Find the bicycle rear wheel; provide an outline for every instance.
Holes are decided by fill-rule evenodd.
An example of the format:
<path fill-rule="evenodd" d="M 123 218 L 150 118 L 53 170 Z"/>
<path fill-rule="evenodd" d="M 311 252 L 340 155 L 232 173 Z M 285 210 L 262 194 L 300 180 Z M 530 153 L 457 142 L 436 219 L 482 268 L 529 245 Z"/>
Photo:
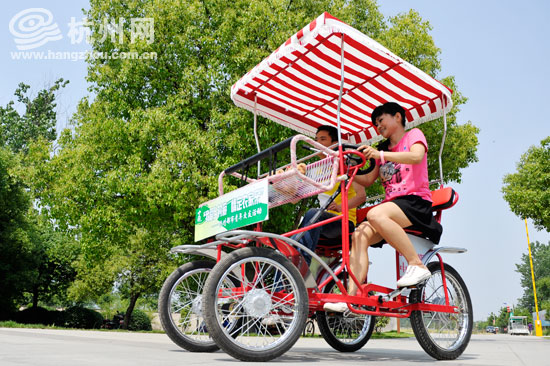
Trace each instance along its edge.
<path fill-rule="evenodd" d="M 220 349 L 209 335 L 202 312 L 202 293 L 207 277 L 216 263 L 208 260 L 199 260 L 184 264 L 176 269 L 165 281 L 159 295 L 159 316 L 161 324 L 169 338 L 177 345 L 191 352 L 212 352 Z M 227 327 L 232 328 L 236 326 L 236 318 L 226 323 Z"/>
<path fill-rule="evenodd" d="M 367 343 L 371 336 L 375 326 L 376 318 L 370 315 L 350 313 L 334 313 L 318 311 L 316 317 L 320 332 L 327 343 L 336 350 L 343 352 L 354 352 L 360 349 Z M 323 290 L 324 293 L 340 293 L 335 281 L 331 281 Z"/>
<path fill-rule="evenodd" d="M 291 348 L 303 332 L 308 313 L 308 297 L 303 280 L 298 270 L 286 257 L 271 249 L 252 247 L 235 250 L 219 262 L 211 272 L 204 289 L 203 311 L 210 334 L 218 346 L 233 357 L 245 361 L 268 361 L 281 355 Z M 241 320 L 240 326 L 231 331 L 222 325 L 228 316 L 235 317 Z M 226 285 L 230 282 L 238 282 L 243 285 L 237 288 Z M 230 303 L 232 311 L 227 312 L 222 309 Z"/>

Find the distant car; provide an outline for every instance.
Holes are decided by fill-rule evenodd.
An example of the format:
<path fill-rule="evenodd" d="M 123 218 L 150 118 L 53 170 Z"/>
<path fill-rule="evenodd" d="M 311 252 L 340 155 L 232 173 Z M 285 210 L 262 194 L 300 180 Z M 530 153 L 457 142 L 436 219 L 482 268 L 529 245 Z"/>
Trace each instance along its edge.
<path fill-rule="evenodd" d="M 495 327 L 493 326 L 487 326 L 486 328 L 486 332 L 489 333 L 491 333 L 496 334 L 496 330 L 497 331 Z"/>
<path fill-rule="evenodd" d="M 509 321 L 508 333 L 512 335 L 528 335 L 530 334 L 526 316 L 510 316 Z"/>

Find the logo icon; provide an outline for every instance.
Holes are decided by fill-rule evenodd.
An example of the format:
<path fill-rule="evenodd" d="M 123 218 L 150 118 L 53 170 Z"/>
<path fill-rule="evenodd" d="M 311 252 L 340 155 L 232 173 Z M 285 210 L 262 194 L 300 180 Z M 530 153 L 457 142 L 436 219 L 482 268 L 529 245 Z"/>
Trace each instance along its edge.
<path fill-rule="evenodd" d="M 60 40 L 62 35 L 57 24 L 53 22 L 53 15 L 49 10 L 42 8 L 30 8 L 19 12 L 11 18 L 9 25 L 9 29 L 14 38 L 15 43 L 18 50 L 30 50 L 41 46 L 50 41 Z"/>

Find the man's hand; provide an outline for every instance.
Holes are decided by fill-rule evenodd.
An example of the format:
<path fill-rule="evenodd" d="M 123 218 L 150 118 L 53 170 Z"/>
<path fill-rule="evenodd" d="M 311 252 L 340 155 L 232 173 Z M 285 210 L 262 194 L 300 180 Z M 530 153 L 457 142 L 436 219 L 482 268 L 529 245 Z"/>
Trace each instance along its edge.
<path fill-rule="evenodd" d="M 337 212 L 341 212 L 341 205 L 337 204 L 334 202 L 332 202 L 327 208 L 328 210 Z"/>

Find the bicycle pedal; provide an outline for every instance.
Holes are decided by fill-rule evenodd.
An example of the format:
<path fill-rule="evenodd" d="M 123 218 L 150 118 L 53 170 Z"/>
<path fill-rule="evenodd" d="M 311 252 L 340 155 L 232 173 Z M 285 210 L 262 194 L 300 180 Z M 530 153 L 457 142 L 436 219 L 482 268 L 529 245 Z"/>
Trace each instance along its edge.
<path fill-rule="evenodd" d="M 355 313 L 351 311 L 349 309 L 342 313 L 342 317 L 345 318 L 356 318 L 360 316 L 360 314 Z"/>
<path fill-rule="evenodd" d="M 393 291 L 386 296 L 384 297 L 386 301 L 390 301 L 394 299 L 396 297 L 402 294 L 408 287 L 402 287 L 404 288 L 399 288 Z"/>

